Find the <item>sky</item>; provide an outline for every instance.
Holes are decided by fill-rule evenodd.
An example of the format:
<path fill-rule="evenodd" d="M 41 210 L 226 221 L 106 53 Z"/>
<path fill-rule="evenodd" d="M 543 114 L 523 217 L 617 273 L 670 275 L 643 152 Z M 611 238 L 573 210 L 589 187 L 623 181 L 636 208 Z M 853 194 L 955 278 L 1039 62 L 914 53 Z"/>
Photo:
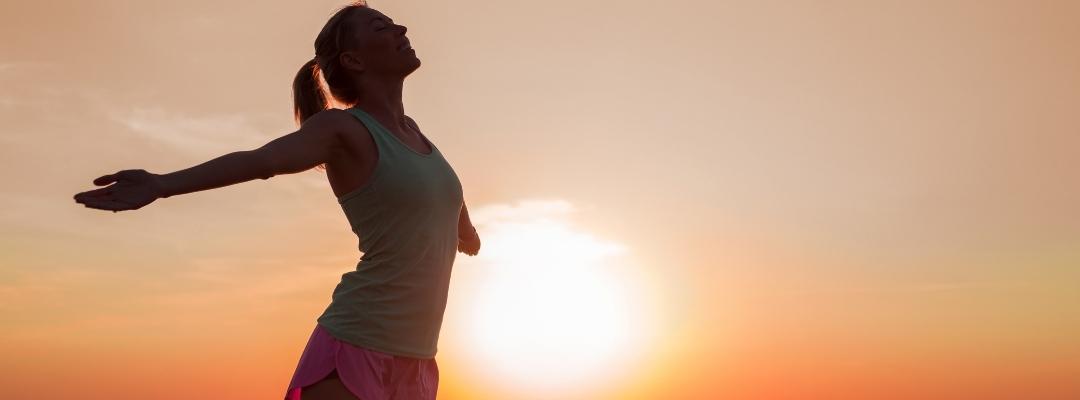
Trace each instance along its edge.
<path fill-rule="evenodd" d="M 405 80 L 404 107 L 457 172 L 484 246 L 477 257 L 457 256 L 439 349 L 439 399 L 1067 399 L 1080 393 L 1080 243 L 1080 3 L 1064 1 L 579 1 L 565 4 L 485 0 L 417 2 L 374 0 L 368 4 L 402 24 L 423 65 Z M 359 258 L 356 242 L 322 172 L 313 170 L 160 200 L 138 211 L 114 213 L 82 208 L 70 196 L 93 188 L 93 178 L 127 168 L 167 174 L 233 151 L 250 150 L 292 131 L 291 78 L 312 55 L 315 36 L 341 2 L 117 1 L 73 2 L 0 2 L 0 182 L 0 384 L 10 398 L 59 399 L 258 399 L 282 396 L 313 327 L 339 279 Z"/>

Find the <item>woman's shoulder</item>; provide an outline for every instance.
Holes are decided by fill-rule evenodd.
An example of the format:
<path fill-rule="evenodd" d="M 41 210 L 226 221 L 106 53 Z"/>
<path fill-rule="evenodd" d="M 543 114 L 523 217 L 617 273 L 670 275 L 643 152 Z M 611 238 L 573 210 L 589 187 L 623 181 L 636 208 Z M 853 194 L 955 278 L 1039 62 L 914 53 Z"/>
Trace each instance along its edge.
<path fill-rule="evenodd" d="M 347 109 L 329 108 L 315 114 L 315 116 L 322 116 L 324 119 L 338 123 L 342 123 L 355 121 L 359 118 Z"/>
<path fill-rule="evenodd" d="M 335 130 L 344 135 L 366 134 L 368 130 L 367 126 L 360 121 L 359 117 L 346 109 L 330 108 L 317 113 L 310 118 L 312 120 L 318 120 L 320 124 L 327 128 Z"/>

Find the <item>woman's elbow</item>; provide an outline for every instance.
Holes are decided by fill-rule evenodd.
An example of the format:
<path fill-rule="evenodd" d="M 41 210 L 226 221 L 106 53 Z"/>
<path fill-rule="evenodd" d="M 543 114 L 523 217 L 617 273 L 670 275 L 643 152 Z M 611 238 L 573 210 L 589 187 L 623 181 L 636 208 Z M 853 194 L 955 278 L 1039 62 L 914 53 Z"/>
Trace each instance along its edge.
<path fill-rule="evenodd" d="M 266 180 L 280 174 L 279 167 L 274 161 L 270 154 L 262 149 L 261 149 L 247 151 L 250 161 L 248 164 L 251 168 L 250 173 L 253 179 L 259 179 Z"/>

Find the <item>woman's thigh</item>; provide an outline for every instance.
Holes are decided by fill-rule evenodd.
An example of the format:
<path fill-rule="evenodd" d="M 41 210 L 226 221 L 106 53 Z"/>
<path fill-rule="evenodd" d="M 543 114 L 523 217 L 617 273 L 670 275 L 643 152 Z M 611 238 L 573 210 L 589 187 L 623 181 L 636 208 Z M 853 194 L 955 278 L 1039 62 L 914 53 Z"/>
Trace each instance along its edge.
<path fill-rule="evenodd" d="M 301 395 L 301 400 L 361 400 L 350 392 L 346 388 L 339 378 L 335 369 L 328 377 L 314 384 L 302 388 Z"/>

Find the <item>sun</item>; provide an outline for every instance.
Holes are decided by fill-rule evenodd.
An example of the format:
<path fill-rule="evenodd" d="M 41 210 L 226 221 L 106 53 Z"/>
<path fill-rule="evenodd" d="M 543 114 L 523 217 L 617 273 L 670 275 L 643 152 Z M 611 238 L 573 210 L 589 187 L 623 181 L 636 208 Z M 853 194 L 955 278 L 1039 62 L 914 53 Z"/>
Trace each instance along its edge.
<path fill-rule="evenodd" d="M 625 260 L 628 250 L 624 245 L 601 239 L 572 227 L 564 216 L 574 209 L 566 202 L 533 202 L 510 208 L 491 208 L 475 211 L 473 219 L 482 233 L 483 247 L 475 265 L 470 265 L 468 297 L 463 314 L 463 336 L 470 360 L 496 383 L 530 393 L 549 393 L 589 388 L 618 377 L 639 353 L 648 325 L 640 286 Z"/>

